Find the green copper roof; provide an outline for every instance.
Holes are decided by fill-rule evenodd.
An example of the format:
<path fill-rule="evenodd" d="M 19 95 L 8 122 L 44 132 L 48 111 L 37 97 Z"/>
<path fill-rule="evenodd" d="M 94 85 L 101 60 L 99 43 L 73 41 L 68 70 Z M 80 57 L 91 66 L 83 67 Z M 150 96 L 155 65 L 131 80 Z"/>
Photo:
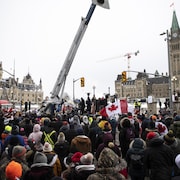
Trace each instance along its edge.
<path fill-rule="evenodd" d="M 173 16 L 171 30 L 174 31 L 178 31 L 180 29 L 179 26 L 177 18 L 176 13 L 177 12 L 173 11 Z"/>

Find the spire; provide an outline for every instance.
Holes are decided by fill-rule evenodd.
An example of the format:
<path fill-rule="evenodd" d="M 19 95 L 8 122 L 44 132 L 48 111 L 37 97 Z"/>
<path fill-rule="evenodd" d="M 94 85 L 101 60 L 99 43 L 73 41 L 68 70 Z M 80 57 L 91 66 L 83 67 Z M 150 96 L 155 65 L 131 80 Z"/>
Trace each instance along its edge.
<path fill-rule="evenodd" d="M 40 89 L 42 90 L 42 81 L 40 77 L 39 88 Z"/>
<path fill-rule="evenodd" d="M 172 24 L 171 29 L 172 32 L 179 31 L 180 30 L 177 18 L 175 10 L 173 12 Z"/>

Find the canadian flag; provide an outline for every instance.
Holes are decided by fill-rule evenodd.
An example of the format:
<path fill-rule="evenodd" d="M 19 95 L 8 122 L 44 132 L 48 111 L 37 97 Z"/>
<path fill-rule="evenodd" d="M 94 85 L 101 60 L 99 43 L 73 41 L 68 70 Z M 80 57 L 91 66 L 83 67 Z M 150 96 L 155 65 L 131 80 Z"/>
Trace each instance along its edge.
<path fill-rule="evenodd" d="M 117 100 L 113 103 L 108 104 L 108 105 L 100 110 L 100 114 L 101 116 L 110 117 L 117 114 L 123 114 L 128 112 L 128 107 L 127 100 L 125 99 L 123 100 Z"/>

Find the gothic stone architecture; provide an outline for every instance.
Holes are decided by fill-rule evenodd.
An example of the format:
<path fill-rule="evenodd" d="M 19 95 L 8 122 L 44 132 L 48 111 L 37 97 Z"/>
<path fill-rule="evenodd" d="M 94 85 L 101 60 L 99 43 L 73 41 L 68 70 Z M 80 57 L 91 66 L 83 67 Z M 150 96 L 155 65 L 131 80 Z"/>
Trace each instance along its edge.
<path fill-rule="evenodd" d="M 43 100 L 42 82 L 40 79 L 39 85 L 35 84 L 30 74 L 29 73 L 24 77 L 22 82 L 20 84 L 18 77 L 16 80 L 13 76 L 6 79 L 3 79 L 3 73 L 2 62 L 0 62 L 0 99 L 3 99 L 8 100 L 12 103 L 16 105 L 24 104 L 26 102 L 33 104 L 41 104 Z"/>
<path fill-rule="evenodd" d="M 148 74 L 145 70 L 143 72 L 139 72 L 135 80 L 127 80 L 126 82 L 122 82 L 122 75 L 118 75 L 116 80 L 115 83 L 115 89 L 116 95 L 120 98 L 124 97 L 130 99 L 130 100 L 147 98 L 149 96 L 153 96 L 156 101 L 161 98 L 169 99 L 170 98 L 170 94 L 174 95 L 174 96 L 177 102 L 180 96 L 180 30 L 177 18 L 176 13 L 177 12 L 173 11 L 172 25 L 171 26 L 170 32 L 166 33 L 168 39 L 167 44 L 168 45 L 169 67 L 170 76 L 166 74 L 167 75 L 159 75 L 158 71 L 156 71 L 153 78 L 150 78 Z M 171 82 L 171 87 L 170 85 Z"/>

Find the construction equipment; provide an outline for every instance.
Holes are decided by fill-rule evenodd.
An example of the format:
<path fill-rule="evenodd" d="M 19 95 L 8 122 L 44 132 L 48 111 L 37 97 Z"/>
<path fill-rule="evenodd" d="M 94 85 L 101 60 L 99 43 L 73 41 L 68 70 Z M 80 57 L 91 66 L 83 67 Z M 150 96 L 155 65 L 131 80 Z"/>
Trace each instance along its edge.
<path fill-rule="evenodd" d="M 139 52 L 139 50 L 135 51 L 137 52 L 132 52 L 117 56 L 109 58 L 104 59 L 97 62 L 107 61 L 120 58 L 123 57 L 127 57 L 128 63 L 128 68 L 127 66 L 128 71 L 127 69 L 128 75 L 128 79 L 130 79 L 130 59 L 132 55 L 138 56 L 137 55 Z"/>
<path fill-rule="evenodd" d="M 128 63 L 128 68 L 127 66 L 128 70 L 128 79 L 130 79 L 130 59 L 132 55 L 138 56 L 137 55 L 139 52 L 139 50 L 135 51 L 137 52 L 128 53 L 123 56 L 126 57 L 127 57 Z"/>
<path fill-rule="evenodd" d="M 86 18 L 82 18 L 81 21 L 80 25 L 73 41 L 69 51 L 63 65 L 61 70 L 59 74 L 53 89 L 51 93 L 51 97 L 49 105 L 50 104 L 59 104 L 61 103 L 64 91 L 66 79 L 73 61 L 76 53 L 77 51 L 84 34 L 88 26 L 90 20 L 92 16 L 95 9 L 96 5 L 98 5 L 104 8 L 109 9 L 109 4 L 108 0 L 92 0 L 92 3 L 87 14 Z M 49 109 L 48 104 L 44 109 L 45 112 Z M 53 113 L 51 109 L 51 114 Z M 60 93 L 60 97 L 59 95 Z"/>

